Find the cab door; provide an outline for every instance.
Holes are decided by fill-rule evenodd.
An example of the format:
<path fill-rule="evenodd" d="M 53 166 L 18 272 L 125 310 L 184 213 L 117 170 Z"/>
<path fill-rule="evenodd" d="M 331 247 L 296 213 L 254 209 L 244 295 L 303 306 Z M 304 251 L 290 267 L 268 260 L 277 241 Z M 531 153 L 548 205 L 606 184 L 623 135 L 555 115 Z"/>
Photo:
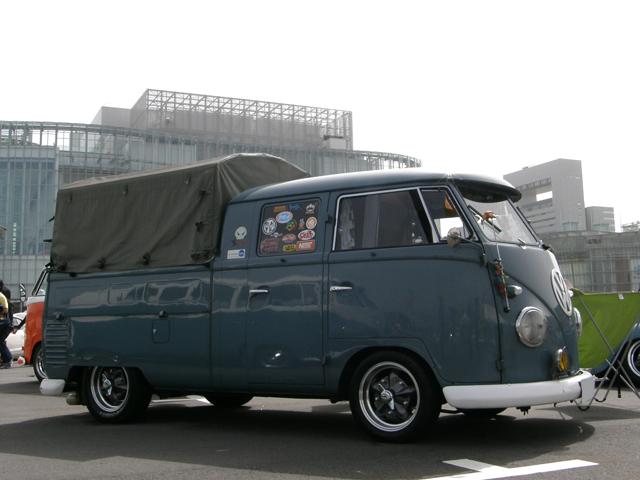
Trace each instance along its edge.
<path fill-rule="evenodd" d="M 323 358 L 322 287 L 323 274 L 322 251 L 324 223 L 321 219 L 321 210 L 323 203 L 321 198 L 305 198 L 264 204 L 259 212 L 260 232 L 257 247 L 257 254 L 249 258 L 247 312 L 247 349 L 246 353 L 248 383 L 261 384 L 268 388 L 279 384 L 285 390 L 287 385 L 324 385 Z"/>
<path fill-rule="evenodd" d="M 502 379 L 499 369 L 500 349 L 496 309 L 488 271 L 482 264 L 482 247 L 472 239 L 469 229 L 469 240 L 454 250 L 446 244 L 447 224 L 452 221 L 464 226 L 452 195 L 445 189 L 412 189 L 343 196 L 339 200 L 334 244 L 329 258 L 328 327 L 329 338 L 349 347 L 370 345 L 381 346 L 423 345 L 421 354 L 430 359 L 438 375 L 449 383 L 477 383 L 498 382 Z"/>

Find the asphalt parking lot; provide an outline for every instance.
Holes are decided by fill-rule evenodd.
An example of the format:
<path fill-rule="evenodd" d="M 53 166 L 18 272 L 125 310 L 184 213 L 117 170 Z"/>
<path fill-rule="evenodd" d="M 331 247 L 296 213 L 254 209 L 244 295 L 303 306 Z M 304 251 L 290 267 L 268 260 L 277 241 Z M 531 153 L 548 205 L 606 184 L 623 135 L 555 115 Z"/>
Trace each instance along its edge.
<path fill-rule="evenodd" d="M 495 419 L 474 419 L 458 414 L 443 413 L 431 434 L 413 444 L 397 445 L 376 443 L 361 433 L 352 418 L 347 403 L 332 405 L 328 401 L 256 398 L 245 407 L 232 410 L 222 410 L 212 406 L 199 396 L 153 402 L 142 422 L 128 425 L 107 425 L 96 422 L 83 406 L 68 406 L 64 397 L 43 397 L 30 366 L 0 371 L 0 479 L 207 479 L 391 479 L 464 478 L 468 480 L 525 476 L 535 480 L 578 479 L 640 479 L 640 401 L 625 387 L 619 399 L 616 388 L 610 393 L 606 402 L 593 405 L 586 413 L 569 403 L 556 406 L 533 407 L 527 415 L 511 408 Z"/>

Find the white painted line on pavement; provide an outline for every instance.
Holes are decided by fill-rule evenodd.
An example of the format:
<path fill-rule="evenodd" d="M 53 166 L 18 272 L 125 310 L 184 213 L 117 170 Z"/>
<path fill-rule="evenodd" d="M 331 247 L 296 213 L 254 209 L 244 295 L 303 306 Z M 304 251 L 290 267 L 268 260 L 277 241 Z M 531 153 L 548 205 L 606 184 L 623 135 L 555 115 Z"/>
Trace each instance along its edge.
<path fill-rule="evenodd" d="M 433 478 L 429 480 L 458 480 L 462 479 L 469 480 L 489 480 L 529 475 L 590 466 L 597 466 L 597 463 L 588 462 L 580 460 L 567 461 L 513 468 L 506 468 L 466 459 L 459 459 L 461 460 L 444 461 L 444 463 L 470 470 L 475 470 L 475 472 L 450 476 Z"/>

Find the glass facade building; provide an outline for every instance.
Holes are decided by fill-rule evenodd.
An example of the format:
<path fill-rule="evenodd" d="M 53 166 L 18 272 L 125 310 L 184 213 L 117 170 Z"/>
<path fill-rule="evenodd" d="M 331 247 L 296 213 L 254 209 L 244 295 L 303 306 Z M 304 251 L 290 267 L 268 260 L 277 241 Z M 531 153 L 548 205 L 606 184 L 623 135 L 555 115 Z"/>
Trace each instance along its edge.
<path fill-rule="evenodd" d="M 262 152 L 282 157 L 316 176 L 336 173 L 420 166 L 420 161 L 406 156 L 386 153 L 352 150 L 353 131 L 350 112 L 162 91 L 147 90 L 132 109 L 102 109 L 93 124 L 82 124 L 0 121 L 0 225 L 7 229 L 0 241 L 0 277 L 12 291 L 15 301 L 18 296 L 18 284 L 23 283 L 30 290 L 49 257 L 56 195 L 59 188 L 77 180 L 147 170 L 238 153 Z"/>

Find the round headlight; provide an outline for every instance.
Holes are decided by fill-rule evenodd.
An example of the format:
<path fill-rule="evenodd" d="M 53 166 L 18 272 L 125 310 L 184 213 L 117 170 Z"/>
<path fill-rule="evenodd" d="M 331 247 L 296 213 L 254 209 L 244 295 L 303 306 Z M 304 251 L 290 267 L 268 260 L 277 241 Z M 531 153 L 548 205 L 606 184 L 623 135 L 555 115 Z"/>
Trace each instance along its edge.
<path fill-rule="evenodd" d="M 574 320 L 575 324 L 577 339 L 579 340 L 581 337 L 583 330 L 583 324 L 580 311 L 576 308 L 574 308 L 573 315 Z"/>
<path fill-rule="evenodd" d="M 547 320 L 543 313 L 538 309 L 534 307 L 527 307 L 522 310 L 516 321 L 516 331 L 521 342 L 528 347 L 536 347 L 542 344 L 546 338 L 548 325 L 547 324 Z"/>

